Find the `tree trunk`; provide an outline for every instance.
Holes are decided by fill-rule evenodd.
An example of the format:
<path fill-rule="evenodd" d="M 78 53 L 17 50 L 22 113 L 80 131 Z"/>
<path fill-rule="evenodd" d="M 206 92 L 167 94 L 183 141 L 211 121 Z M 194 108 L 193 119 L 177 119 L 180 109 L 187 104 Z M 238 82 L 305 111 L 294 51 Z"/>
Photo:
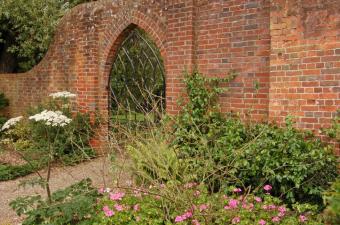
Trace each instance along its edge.
<path fill-rule="evenodd" d="M 0 73 L 12 73 L 16 72 L 17 66 L 17 61 L 15 56 L 8 52 L 7 51 L 7 46 L 6 44 L 2 44 L 0 47 Z"/>

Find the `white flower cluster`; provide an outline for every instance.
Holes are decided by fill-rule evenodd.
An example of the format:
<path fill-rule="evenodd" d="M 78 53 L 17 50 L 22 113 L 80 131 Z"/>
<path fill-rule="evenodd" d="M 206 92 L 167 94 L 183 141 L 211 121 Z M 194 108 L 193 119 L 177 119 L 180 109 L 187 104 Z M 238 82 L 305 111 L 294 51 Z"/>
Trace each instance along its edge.
<path fill-rule="evenodd" d="M 29 117 L 30 120 L 41 121 L 45 122 L 46 125 L 50 126 L 54 126 L 54 127 L 58 126 L 63 127 L 69 124 L 69 123 L 73 120 L 67 117 L 68 116 L 63 115 L 61 111 L 49 111 L 45 110 L 40 113 Z"/>
<path fill-rule="evenodd" d="M 72 98 L 76 97 L 76 94 L 71 93 L 67 91 L 61 91 L 63 92 L 58 92 L 50 94 L 49 96 L 53 98 L 53 99 L 60 98 Z"/>
<path fill-rule="evenodd" d="M 12 118 L 7 121 L 2 127 L 0 131 L 3 131 L 12 127 L 13 126 L 15 126 L 18 122 L 22 120 L 23 116 L 19 116 L 19 117 Z"/>

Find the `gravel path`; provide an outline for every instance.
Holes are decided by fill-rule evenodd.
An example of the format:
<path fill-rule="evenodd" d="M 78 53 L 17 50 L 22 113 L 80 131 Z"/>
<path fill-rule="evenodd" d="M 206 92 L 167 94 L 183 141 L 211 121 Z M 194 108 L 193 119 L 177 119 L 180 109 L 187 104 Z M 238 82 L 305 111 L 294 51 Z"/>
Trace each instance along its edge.
<path fill-rule="evenodd" d="M 55 167 L 52 171 L 51 182 L 50 180 L 52 192 L 59 189 L 69 186 L 85 178 L 91 178 L 95 187 L 104 187 L 102 186 L 110 187 L 113 183 L 113 175 L 110 168 L 110 163 L 108 159 L 104 157 L 102 157 L 71 167 Z M 9 202 L 20 196 L 39 194 L 45 195 L 45 191 L 37 186 L 32 188 L 32 187 L 19 188 L 18 185 L 21 181 L 36 177 L 35 173 L 15 180 L 0 182 L 0 225 L 7 225 L 9 224 L 14 225 L 19 224 L 21 220 L 9 206 Z M 120 181 L 127 185 L 132 182 L 124 175 L 124 181 Z M 46 174 L 46 171 L 42 170 L 42 174 Z"/>

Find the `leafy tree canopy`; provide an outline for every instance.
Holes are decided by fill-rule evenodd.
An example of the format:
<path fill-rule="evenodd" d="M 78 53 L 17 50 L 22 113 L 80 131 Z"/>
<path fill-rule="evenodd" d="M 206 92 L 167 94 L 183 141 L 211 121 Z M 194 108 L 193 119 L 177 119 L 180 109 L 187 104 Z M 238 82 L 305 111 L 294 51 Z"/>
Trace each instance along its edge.
<path fill-rule="evenodd" d="M 40 61 L 46 52 L 52 39 L 54 32 L 59 21 L 66 12 L 73 7 L 78 4 L 91 1 L 92 0 L 6 0 L 1 0 L 0 9 L 0 72 L 20 72 L 29 70 Z M 9 57 L 13 59 L 8 64 Z M 7 64 L 5 65 L 1 66 L 1 64 Z"/>

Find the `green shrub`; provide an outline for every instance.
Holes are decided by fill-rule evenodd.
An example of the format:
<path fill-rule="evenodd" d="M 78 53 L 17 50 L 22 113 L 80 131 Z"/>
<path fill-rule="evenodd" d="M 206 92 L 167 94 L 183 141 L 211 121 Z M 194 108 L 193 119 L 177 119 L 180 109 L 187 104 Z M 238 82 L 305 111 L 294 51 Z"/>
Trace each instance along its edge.
<path fill-rule="evenodd" d="M 90 221 L 91 216 L 95 216 L 95 204 L 97 200 L 98 194 L 97 190 L 91 186 L 91 179 L 87 179 L 66 188 L 59 190 L 52 194 L 52 202 L 45 201 L 40 195 L 33 196 L 19 197 L 10 203 L 10 206 L 15 210 L 18 215 L 25 215 L 26 217 L 22 224 L 25 225 L 56 225 L 79 224 L 92 224 Z"/>
<path fill-rule="evenodd" d="M 330 189 L 324 194 L 324 199 L 327 205 L 328 205 L 325 211 L 325 215 L 326 219 L 328 222 L 328 224 L 340 224 L 340 179 L 337 179 L 332 185 Z"/>
<path fill-rule="evenodd" d="M 174 131 L 169 131 L 172 145 L 180 159 L 189 162 L 191 175 L 196 177 L 197 181 L 205 181 L 212 191 L 218 191 L 225 185 L 237 184 L 245 187 L 250 186 L 254 190 L 266 183 L 272 184 L 274 196 L 284 198 L 287 203 L 291 204 L 297 201 L 317 203 L 322 203 L 322 193 L 337 176 L 336 158 L 332 153 L 331 148 L 322 143 L 307 132 L 299 131 L 293 128 L 293 124 L 289 118 L 285 128 L 280 128 L 274 125 L 266 124 L 245 124 L 233 115 L 226 116 L 221 113 L 217 104 L 218 96 L 223 90 L 217 86 L 222 80 L 205 78 L 197 72 L 185 78 L 188 100 L 181 113 L 176 118 L 173 127 Z"/>
<path fill-rule="evenodd" d="M 337 161 L 332 151 L 332 148 L 322 143 L 319 139 L 311 137 L 309 133 L 305 133 L 294 128 L 290 119 L 288 119 L 285 128 L 280 128 L 274 125 L 255 125 L 252 129 L 253 133 L 258 137 L 254 140 L 249 142 L 242 150 L 235 161 L 240 165 L 237 175 L 243 181 L 244 186 L 251 186 L 255 188 L 265 183 L 270 183 L 273 187 L 273 194 L 279 197 L 283 197 L 287 203 L 302 202 L 322 203 L 322 192 L 326 190 L 329 186 L 329 182 L 332 182 L 338 176 L 337 171 Z"/>

